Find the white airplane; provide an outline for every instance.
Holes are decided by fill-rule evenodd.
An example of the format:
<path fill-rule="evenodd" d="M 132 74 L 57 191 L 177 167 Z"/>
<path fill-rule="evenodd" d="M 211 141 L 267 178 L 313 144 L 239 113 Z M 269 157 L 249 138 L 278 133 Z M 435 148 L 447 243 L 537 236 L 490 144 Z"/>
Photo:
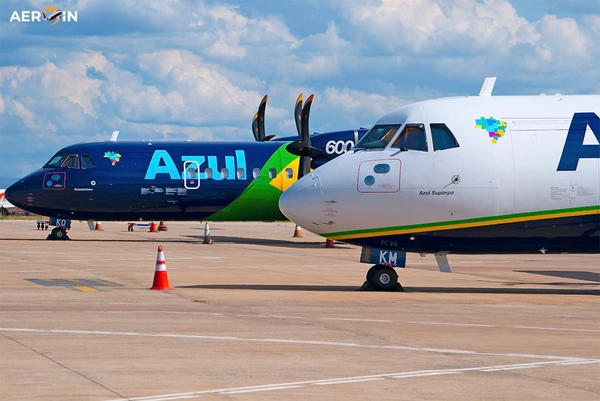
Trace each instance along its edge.
<path fill-rule="evenodd" d="M 13 212 L 19 209 L 10 203 L 5 197 L 5 189 L 0 189 L 0 216 L 6 217 L 7 216 L 12 212 Z"/>
<path fill-rule="evenodd" d="M 435 99 L 404 106 L 382 117 L 351 151 L 308 174 L 291 186 L 279 200 L 280 209 L 286 217 L 308 230 L 331 239 L 363 246 L 361 262 L 374 263 L 362 288 L 380 290 L 401 290 L 394 267 L 405 267 L 406 252 L 434 253 L 440 270 L 450 272 L 447 253 L 600 253 L 600 95 L 490 96 L 496 79 L 487 77 L 478 96 Z"/>

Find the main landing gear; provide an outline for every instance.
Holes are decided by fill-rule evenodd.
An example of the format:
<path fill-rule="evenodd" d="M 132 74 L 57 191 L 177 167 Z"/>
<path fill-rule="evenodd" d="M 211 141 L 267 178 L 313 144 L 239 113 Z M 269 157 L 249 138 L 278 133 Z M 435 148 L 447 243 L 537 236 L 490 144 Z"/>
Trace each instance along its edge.
<path fill-rule="evenodd" d="M 394 268 L 389 266 L 375 265 L 368 270 L 366 277 L 366 281 L 360 289 L 368 291 L 370 290 L 381 291 L 404 291 L 398 280 L 398 276 Z"/>

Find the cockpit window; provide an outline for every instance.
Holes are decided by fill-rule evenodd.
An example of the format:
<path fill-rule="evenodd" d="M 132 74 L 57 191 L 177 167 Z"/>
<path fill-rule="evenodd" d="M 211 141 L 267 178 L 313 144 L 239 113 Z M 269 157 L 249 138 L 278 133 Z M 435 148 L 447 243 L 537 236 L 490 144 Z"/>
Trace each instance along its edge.
<path fill-rule="evenodd" d="M 82 155 L 81 158 L 81 165 L 83 169 L 94 168 L 95 166 L 95 164 L 91 156 L 87 155 Z"/>
<path fill-rule="evenodd" d="M 78 169 L 80 168 L 79 159 L 78 155 L 70 155 L 61 163 L 61 167 L 71 168 Z"/>
<path fill-rule="evenodd" d="M 356 144 L 355 149 L 366 149 L 385 148 L 398 131 L 401 125 L 376 125 Z"/>
<path fill-rule="evenodd" d="M 434 151 L 449 149 L 460 147 L 456 139 L 452 133 L 445 124 L 430 124 L 432 136 Z"/>
<path fill-rule="evenodd" d="M 428 151 L 426 135 L 423 124 L 407 124 L 404 128 L 402 132 L 394 142 L 392 147 L 397 148 L 401 150 L 407 150 Z"/>
<path fill-rule="evenodd" d="M 68 155 L 62 154 L 57 154 L 51 158 L 43 167 L 44 168 L 55 168 L 60 167 L 62 163 L 64 160 Z"/>

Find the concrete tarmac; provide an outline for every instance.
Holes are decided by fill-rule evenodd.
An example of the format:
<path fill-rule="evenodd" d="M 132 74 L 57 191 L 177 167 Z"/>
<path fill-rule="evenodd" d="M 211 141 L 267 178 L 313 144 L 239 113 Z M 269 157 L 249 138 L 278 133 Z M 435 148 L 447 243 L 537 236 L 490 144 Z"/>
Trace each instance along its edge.
<path fill-rule="evenodd" d="M 0 398 L 4 400 L 134 400 L 139 401 L 202 400 L 600 400 L 600 255 L 448 255 L 453 274 L 439 273 L 433 256 L 408 255 L 406 269 L 398 269 L 399 279 L 406 291 L 389 293 L 358 291 L 370 266 L 358 263 L 360 248 L 339 243 L 332 249 L 324 248 L 324 240 L 303 230 L 303 238 L 293 238 L 294 223 L 210 223 L 213 245 L 202 244 L 204 225 L 197 222 L 169 223 L 167 232 L 149 233 L 146 226 L 129 233 L 125 222 L 102 222 L 103 231 L 89 231 L 86 223 L 74 223 L 67 241 L 45 241 L 48 231 L 37 231 L 35 221 L 0 221 Z M 171 290 L 152 291 L 158 245 L 163 247 Z"/>

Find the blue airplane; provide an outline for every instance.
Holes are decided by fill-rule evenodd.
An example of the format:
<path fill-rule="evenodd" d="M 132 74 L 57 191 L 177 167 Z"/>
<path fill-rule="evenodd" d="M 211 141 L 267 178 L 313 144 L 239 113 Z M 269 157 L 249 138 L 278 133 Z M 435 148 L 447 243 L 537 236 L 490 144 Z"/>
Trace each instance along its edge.
<path fill-rule="evenodd" d="M 284 190 L 305 174 L 350 149 L 366 133 L 365 129 L 309 134 L 309 117 L 313 94 L 303 104 L 302 93 L 296 102 L 295 115 L 298 137 L 274 138 L 265 134 L 264 119 L 267 97 L 263 98 L 252 124 L 255 141 L 233 142 L 118 141 L 116 131 L 109 141 L 75 144 L 61 149 L 41 168 L 33 172 L 6 189 L 5 196 L 10 203 L 32 213 L 50 217 L 50 224 L 55 226 L 50 237 L 56 239 L 66 239 L 66 230 L 72 220 L 93 220 L 116 221 L 192 221 L 196 220 L 219 221 L 258 221 L 285 220 L 278 207 L 278 200 Z"/>

